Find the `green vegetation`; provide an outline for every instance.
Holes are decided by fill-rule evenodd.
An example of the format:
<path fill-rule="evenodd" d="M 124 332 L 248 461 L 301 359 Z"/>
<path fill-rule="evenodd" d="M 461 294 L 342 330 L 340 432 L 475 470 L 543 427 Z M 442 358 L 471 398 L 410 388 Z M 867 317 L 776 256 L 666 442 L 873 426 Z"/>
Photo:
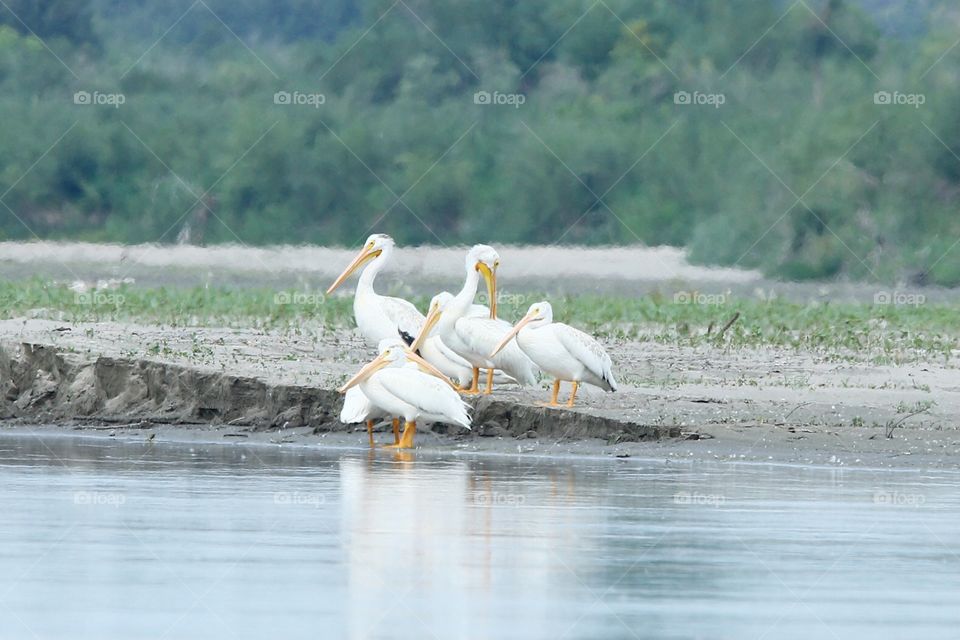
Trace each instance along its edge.
<path fill-rule="evenodd" d="M 879 363 L 948 360 L 960 346 L 957 305 L 918 305 L 799 304 L 777 300 L 730 299 L 721 305 L 677 304 L 672 297 L 652 296 L 641 298 L 620 298 L 587 296 L 552 298 L 557 320 L 574 324 L 610 341 L 629 339 L 654 341 L 678 346 L 751 347 L 775 347 L 815 353 L 838 360 L 868 360 Z M 149 289 L 133 287 L 77 293 L 64 286 L 35 281 L 0 283 L 0 308 L 5 318 L 40 316 L 71 322 L 127 321 L 180 327 L 201 326 L 253 327 L 283 332 L 312 328 L 335 330 L 353 326 L 351 297 L 324 297 L 321 292 L 205 287 L 189 289 Z M 532 294 L 523 301 L 501 303 L 501 316 L 518 319 L 526 310 L 528 300 L 540 299 Z M 412 301 L 423 310 L 430 300 L 416 297 Z M 720 329 L 738 312 L 740 317 L 723 333 Z"/>
<path fill-rule="evenodd" d="M 356 244 L 372 228 L 393 234 L 399 242 L 664 243 L 689 246 L 696 261 L 755 267 L 784 278 L 907 279 L 915 283 L 960 284 L 960 220 L 955 211 L 960 186 L 959 49 L 953 48 L 960 19 L 954 2 L 930 0 L 899 5 L 877 0 L 604 0 L 446 0 L 442 2 L 375 0 L 181 0 L 132 3 L 115 0 L 9 0 L 0 11 L 0 116 L 5 124 L 0 146 L 1 237 L 174 242 L 189 224 L 191 242 Z M 518 104 L 475 104 L 477 91 Z M 305 97 L 305 104 L 276 104 L 275 93 Z M 74 104 L 77 91 L 107 101 L 102 104 Z M 886 92 L 896 104 L 876 104 L 876 91 Z"/>

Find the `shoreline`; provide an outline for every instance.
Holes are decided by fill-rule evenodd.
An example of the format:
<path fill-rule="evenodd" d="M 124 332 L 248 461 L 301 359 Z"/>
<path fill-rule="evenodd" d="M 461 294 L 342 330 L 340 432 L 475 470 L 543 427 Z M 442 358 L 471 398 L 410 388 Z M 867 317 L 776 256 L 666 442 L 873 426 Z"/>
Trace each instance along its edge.
<path fill-rule="evenodd" d="M 743 461 L 889 468 L 960 467 L 960 371 L 952 366 L 927 363 L 893 366 L 832 361 L 825 355 L 770 349 L 686 348 L 619 338 L 611 350 L 623 381 L 622 390 L 612 395 L 586 388 L 575 410 L 544 409 L 532 404 L 547 397 L 545 388 L 499 389 L 494 396 L 468 399 L 475 407 L 473 432 L 438 425 L 417 435 L 418 454 L 464 453 L 719 461 Z M 69 323 L 23 318 L 0 322 L 0 378 L 5 388 L 0 400 L 0 432 L 29 431 L 25 425 L 49 425 L 64 432 L 112 432 L 123 438 L 185 439 L 313 445 L 350 446 L 365 443 L 364 426 L 339 424 L 340 396 L 333 390 L 370 356 L 354 331 L 316 327 L 284 333 L 247 329 L 163 327 L 128 323 Z M 923 401 L 932 405 L 912 415 L 910 408 Z"/>
<path fill-rule="evenodd" d="M 0 440 L 18 437 L 84 439 L 99 443 L 116 442 L 126 445 L 136 444 L 184 447 L 236 447 L 246 450 L 281 448 L 304 453 L 352 454 L 390 457 L 397 461 L 407 462 L 417 459 L 452 461 L 460 459 L 505 459 L 519 462 L 530 461 L 533 467 L 541 463 L 600 463 L 690 467 L 703 464 L 765 466 L 837 471 L 916 473 L 931 470 L 960 473 L 960 467 L 955 461 L 924 455 L 894 458 L 875 453 L 866 453 L 855 458 L 822 452 L 801 459 L 793 452 L 780 446 L 758 451 L 752 456 L 743 456 L 722 443 L 720 447 L 728 451 L 698 449 L 682 440 L 639 443 L 611 446 L 597 439 L 586 439 L 565 443 L 538 441 L 519 447 L 501 438 L 467 440 L 429 434 L 430 442 L 418 445 L 415 450 L 397 451 L 380 446 L 388 441 L 387 430 L 380 430 L 378 447 L 372 450 L 365 445 L 365 431 L 331 433 L 322 438 L 279 432 L 259 432 L 251 437 L 237 438 L 221 433 L 215 428 L 193 428 L 181 425 L 170 425 L 141 428 L 107 427 L 92 428 L 78 425 L 29 425 L 8 420 L 0 422 Z"/>

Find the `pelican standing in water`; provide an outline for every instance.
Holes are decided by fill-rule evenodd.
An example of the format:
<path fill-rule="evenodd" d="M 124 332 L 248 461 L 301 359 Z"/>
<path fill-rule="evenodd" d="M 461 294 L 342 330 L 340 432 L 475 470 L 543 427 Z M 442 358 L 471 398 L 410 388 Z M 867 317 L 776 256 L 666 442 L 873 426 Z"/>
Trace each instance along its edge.
<path fill-rule="evenodd" d="M 353 386 L 346 390 L 343 407 L 340 414 L 340 422 L 345 424 L 366 423 L 370 447 L 374 447 L 373 427 L 379 419 L 392 417 L 390 413 L 382 408 L 375 405 L 363 392 L 359 386 Z M 380 341 L 377 352 L 381 354 L 389 348 L 393 347 L 403 350 L 406 356 L 406 361 L 401 365 L 408 369 L 421 370 L 429 374 L 437 376 L 446 381 L 445 374 L 422 360 L 418 355 L 407 349 L 407 345 L 401 340 L 397 338 L 391 338 Z M 394 440 L 394 444 L 400 443 L 399 418 L 393 416 L 392 421 Z"/>
<path fill-rule="evenodd" d="M 555 377 L 551 399 L 547 406 L 559 406 L 557 400 L 562 380 L 572 382 L 572 390 L 566 406 L 573 407 L 579 385 L 584 382 L 591 384 L 607 391 L 616 391 L 617 385 L 613 375 L 611 359 L 597 340 L 584 332 L 563 323 L 553 322 L 552 307 L 549 302 L 541 301 L 530 306 L 527 313 L 502 340 L 489 355 L 493 356 L 510 344 L 518 344 L 524 353 L 545 372 Z"/>
<path fill-rule="evenodd" d="M 522 385 L 536 384 L 536 366 L 518 347 L 506 345 L 494 356 L 490 355 L 493 349 L 512 328 L 510 323 L 496 318 L 496 270 L 499 265 L 499 255 L 492 247 L 485 245 L 475 245 L 468 253 L 465 260 L 466 278 L 462 289 L 445 303 L 439 297 L 435 297 L 421 331 L 411 348 L 416 350 L 435 328 L 444 345 L 471 364 L 472 382 L 470 388 L 460 388 L 461 392 L 472 394 L 479 393 L 479 372 L 481 368 L 487 370 L 485 395 L 492 392 L 495 369 L 499 369 Z M 490 304 L 489 318 L 481 318 L 469 315 L 478 287 L 481 274 L 486 282 Z"/>
<path fill-rule="evenodd" d="M 394 345 L 386 347 L 380 355 L 361 369 L 358 373 L 339 389 L 339 393 L 347 393 L 350 389 L 358 386 L 373 405 L 389 415 L 403 417 L 405 424 L 400 441 L 388 447 L 403 449 L 413 449 L 417 421 L 421 419 L 431 422 L 441 422 L 454 424 L 471 429 L 467 406 L 457 394 L 452 384 L 430 365 L 408 348 Z M 405 366 L 409 359 L 432 372 L 427 373 Z"/>

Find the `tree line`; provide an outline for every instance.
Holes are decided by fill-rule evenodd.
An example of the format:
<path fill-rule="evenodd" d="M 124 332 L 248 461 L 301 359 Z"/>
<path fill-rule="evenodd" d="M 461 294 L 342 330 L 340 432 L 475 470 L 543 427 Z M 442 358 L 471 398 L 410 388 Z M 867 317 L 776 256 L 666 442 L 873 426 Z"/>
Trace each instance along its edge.
<path fill-rule="evenodd" d="M 343 0 L 92 2 L 10 0 L 0 16 L 0 154 L 0 235 L 8 239 L 63 238 L 130 242 L 357 243 L 372 229 L 393 234 L 402 244 L 466 242 L 681 245 L 698 261 L 758 268 L 773 276 L 797 279 L 838 277 L 952 285 L 960 282 L 960 225 L 955 202 L 960 183 L 959 48 L 954 48 L 960 13 L 951 3 L 930 1 L 894 8 L 881 1 L 821 0 L 793 4 L 776 0 L 489 0 Z"/>

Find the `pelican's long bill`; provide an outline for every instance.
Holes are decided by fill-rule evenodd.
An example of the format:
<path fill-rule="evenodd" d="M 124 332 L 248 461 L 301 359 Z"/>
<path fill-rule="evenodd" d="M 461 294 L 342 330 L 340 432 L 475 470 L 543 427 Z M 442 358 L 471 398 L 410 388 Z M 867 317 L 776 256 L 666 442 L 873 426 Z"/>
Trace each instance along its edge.
<path fill-rule="evenodd" d="M 496 319 L 497 303 L 497 295 L 496 274 L 495 267 L 492 271 L 488 265 L 483 262 L 477 262 L 475 269 L 480 272 L 484 279 L 487 286 L 490 314 L 490 319 Z"/>
<path fill-rule="evenodd" d="M 419 350 L 425 340 L 429 337 L 431 332 L 439 320 L 442 312 L 438 304 L 433 304 L 430 309 L 422 327 L 414 342 L 409 347 L 411 351 L 415 352 Z"/>
<path fill-rule="evenodd" d="M 383 353 L 360 369 L 360 371 L 356 374 L 341 387 L 338 390 L 339 393 L 343 394 L 350 388 L 363 381 L 377 371 L 388 365 L 389 361 Z"/>
<path fill-rule="evenodd" d="M 379 256 L 383 252 L 379 249 L 373 249 L 373 243 L 369 243 L 363 247 L 354 259 L 344 270 L 329 288 L 326 292 L 329 295 L 339 286 L 356 270 L 367 262 Z"/>
<path fill-rule="evenodd" d="M 532 312 L 524 316 L 505 336 L 490 354 L 491 358 L 501 351 L 520 331 L 525 326 L 529 323 L 538 318 L 538 313 Z"/>
<path fill-rule="evenodd" d="M 439 378 L 448 384 L 452 389 L 456 390 L 457 388 L 450 380 L 450 379 L 439 370 L 412 350 L 408 348 L 406 351 L 406 355 L 408 359 L 414 362 L 425 372 Z"/>

